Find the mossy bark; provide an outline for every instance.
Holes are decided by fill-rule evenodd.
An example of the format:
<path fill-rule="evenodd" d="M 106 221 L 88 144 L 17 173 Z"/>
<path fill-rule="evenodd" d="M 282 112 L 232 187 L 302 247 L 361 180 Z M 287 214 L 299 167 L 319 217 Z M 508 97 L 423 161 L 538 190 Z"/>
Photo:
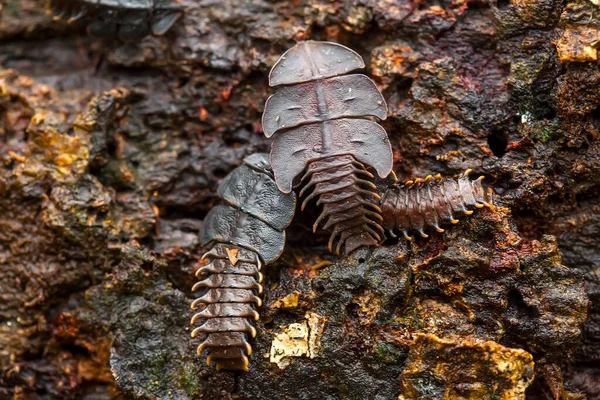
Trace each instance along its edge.
<path fill-rule="evenodd" d="M 600 202 L 600 68 L 597 57 L 600 10 L 596 1 L 523 0 L 514 2 L 373 0 L 213 1 L 180 0 L 186 14 L 166 36 L 132 43 L 87 38 L 85 21 L 69 25 L 52 19 L 43 0 L 4 0 L 0 8 L 0 397 L 19 399 L 299 399 L 524 398 L 600 397 Z M 218 202 L 216 187 L 244 156 L 270 148 L 260 129 L 261 108 L 268 95 L 267 75 L 271 65 L 293 42 L 306 39 L 335 40 L 356 50 L 367 60 L 367 72 L 380 85 L 390 109 L 384 124 L 394 148 L 394 170 L 401 180 L 435 174 L 454 176 L 469 168 L 483 175 L 496 194 L 497 209 L 481 211 L 427 240 L 387 242 L 380 248 L 361 249 L 344 258 L 327 253 L 327 235 L 309 233 L 316 210 L 296 214 L 282 259 L 266 268 L 266 293 L 249 373 L 216 372 L 196 356 L 189 325 L 193 273 L 204 250 L 197 239 L 205 213 Z M 447 379 L 454 370 L 465 379 Z"/>

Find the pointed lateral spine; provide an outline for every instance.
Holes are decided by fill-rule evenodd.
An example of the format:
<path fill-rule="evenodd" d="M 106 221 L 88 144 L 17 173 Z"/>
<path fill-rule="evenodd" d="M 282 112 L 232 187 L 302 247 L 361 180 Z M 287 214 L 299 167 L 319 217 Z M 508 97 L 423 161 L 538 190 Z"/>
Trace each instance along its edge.
<path fill-rule="evenodd" d="M 459 179 L 443 178 L 439 175 L 434 177 L 430 176 L 424 179 L 417 179 L 401 184 L 396 183 L 386 190 L 382 199 L 381 204 L 384 219 L 383 224 L 390 234 L 394 236 L 394 232 L 400 232 L 408 240 L 412 240 L 410 232 L 416 232 L 423 237 L 429 237 L 426 231 L 432 229 L 438 232 L 444 232 L 443 225 L 448 223 L 457 224 L 459 215 L 472 215 L 472 207 L 481 208 L 485 206 L 494 209 L 490 192 L 485 190 L 481 183 L 483 176 L 475 180 L 470 180 L 468 176 L 471 171 L 467 170 Z"/>

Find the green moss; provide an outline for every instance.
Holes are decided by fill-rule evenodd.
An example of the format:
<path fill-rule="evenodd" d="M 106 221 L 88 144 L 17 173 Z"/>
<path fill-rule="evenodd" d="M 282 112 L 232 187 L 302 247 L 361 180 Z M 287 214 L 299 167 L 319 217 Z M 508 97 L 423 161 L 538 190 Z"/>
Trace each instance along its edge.
<path fill-rule="evenodd" d="M 395 315 L 387 315 L 382 313 L 378 313 L 378 317 L 376 320 L 377 324 L 382 325 L 388 325 L 393 323 L 397 320 Z"/>
<path fill-rule="evenodd" d="M 544 143 L 550 140 L 553 136 L 555 132 L 555 130 L 550 128 L 551 127 L 544 127 L 539 131 L 537 136 L 538 140 Z"/>
<path fill-rule="evenodd" d="M 402 362 L 406 358 L 406 354 L 399 349 L 395 346 L 389 343 L 379 343 L 376 348 L 375 355 L 376 360 L 385 364 L 396 365 Z"/>
<path fill-rule="evenodd" d="M 529 137 L 533 140 L 537 142 L 545 143 L 551 140 L 555 137 L 558 130 L 558 122 L 555 120 L 547 120 L 533 121 L 529 120 L 526 127 L 526 132 Z"/>
<path fill-rule="evenodd" d="M 3 5 L 3 12 L 5 12 L 7 17 L 13 17 L 11 18 L 20 17 L 22 13 L 21 7 L 20 9 L 19 5 L 19 2 L 9 2 Z"/>
<path fill-rule="evenodd" d="M 196 398 L 201 392 L 203 386 L 202 382 L 199 378 L 199 371 L 195 368 L 193 364 L 189 364 L 185 363 L 180 371 L 179 376 L 178 374 L 177 379 L 182 387 L 188 395 L 192 398 Z"/>
<path fill-rule="evenodd" d="M 532 60 L 527 60 L 523 61 L 516 61 L 511 64 L 509 80 L 513 85 L 528 85 L 532 84 L 539 75 L 542 69 L 543 63 L 535 62 Z"/>
<path fill-rule="evenodd" d="M 157 376 L 161 376 L 164 372 L 165 367 L 167 366 L 168 360 L 168 354 L 164 352 L 157 351 L 151 353 L 151 357 L 149 359 L 150 362 L 149 369 L 152 373 Z"/>

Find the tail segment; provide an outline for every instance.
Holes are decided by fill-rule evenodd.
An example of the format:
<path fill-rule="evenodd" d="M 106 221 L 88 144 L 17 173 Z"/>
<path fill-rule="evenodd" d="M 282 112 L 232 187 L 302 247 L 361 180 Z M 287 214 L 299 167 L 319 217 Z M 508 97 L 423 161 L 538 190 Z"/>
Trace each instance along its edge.
<path fill-rule="evenodd" d="M 218 244 L 202 257 L 210 262 L 197 270 L 196 275 L 201 280 L 194 285 L 192 292 L 201 289 L 205 293 L 192 302 L 192 309 L 196 310 L 201 305 L 200 311 L 191 318 L 191 324 L 203 319 L 203 324 L 193 330 L 192 337 L 205 333 L 205 339 L 198 347 L 198 356 L 206 348 L 211 349 L 207 359 L 207 364 L 214 360 L 218 369 L 248 370 L 248 357 L 253 351 L 247 337 L 255 338 L 256 330 L 251 321 L 260 319 L 256 308 L 261 306 L 262 302 L 259 296 L 263 291 L 260 259 L 255 252 L 223 244 Z"/>

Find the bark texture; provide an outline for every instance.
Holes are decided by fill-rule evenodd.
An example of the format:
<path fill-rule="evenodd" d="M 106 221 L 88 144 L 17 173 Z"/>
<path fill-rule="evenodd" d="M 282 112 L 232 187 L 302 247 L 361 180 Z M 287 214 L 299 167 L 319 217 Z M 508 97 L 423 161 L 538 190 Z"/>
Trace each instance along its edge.
<path fill-rule="evenodd" d="M 525 0 L 519 1 L 437 0 L 181 0 L 185 14 L 164 37 L 148 37 L 136 44 L 90 39 L 84 23 L 54 22 L 43 0 L 4 0 L 0 2 L 0 398 L 5 399 L 458 399 L 557 399 L 600 398 L 600 70 L 597 55 L 600 9 L 596 0 Z M 438 174 L 455 177 L 467 169 L 483 175 L 496 194 L 497 210 L 483 210 L 429 239 L 387 241 L 381 248 L 360 249 L 343 258 L 327 252 L 327 235 L 312 235 L 309 222 L 317 217 L 300 212 L 288 231 L 288 243 L 282 259 L 265 269 L 265 297 L 248 373 L 217 372 L 196 356 L 190 328 L 193 277 L 203 250 L 198 236 L 205 215 L 218 201 L 216 190 L 222 180 L 246 155 L 269 149 L 260 126 L 269 69 L 283 51 L 301 39 L 335 40 L 361 53 L 390 106 L 386 127 L 394 150 L 394 169 L 401 180 Z"/>

